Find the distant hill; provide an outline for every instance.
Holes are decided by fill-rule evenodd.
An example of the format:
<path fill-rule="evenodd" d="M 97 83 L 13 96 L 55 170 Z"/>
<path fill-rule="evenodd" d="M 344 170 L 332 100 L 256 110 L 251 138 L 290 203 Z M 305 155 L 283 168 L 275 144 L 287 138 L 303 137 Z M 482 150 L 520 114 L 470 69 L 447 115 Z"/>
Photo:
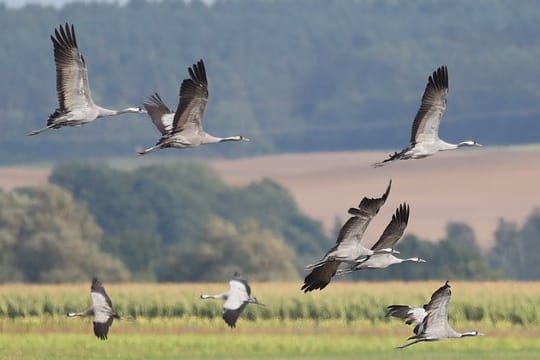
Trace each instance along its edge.
<path fill-rule="evenodd" d="M 181 156 L 200 156 L 233 157 L 288 152 L 399 148 L 408 142 L 410 127 L 429 74 L 440 64 L 448 64 L 450 76 L 448 107 L 441 131 L 450 142 L 471 138 L 492 145 L 516 144 L 538 142 L 540 131 L 540 77 L 538 35 L 540 28 L 540 8 L 535 0 L 512 2 L 501 0 L 411 2 L 390 0 L 372 1 L 294 1 L 234 0 L 219 2 L 209 7 L 199 2 L 130 0 L 124 7 L 109 3 L 73 3 L 59 9 L 34 5 L 15 10 L 0 4 L 0 22 L 4 30 L 0 35 L 0 70 L 3 75 L 0 85 L 0 143 L 5 151 L 0 152 L 0 164 L 8 164 L 132 155 L 137 148 L 155 143 L 159 135 L 145 115 L 100 120 L 83 128 L 55 130 L 36 137 L 25 136 L 29 131 L 43 126 L 48 116 L 56 107 L 55 76 L 50 35 L 56 26 L 66 21 L 75 24 L 78 43 L 87 61 L 91 86 L 96 102 L 109 107 L 140 105 L 147 96 L 157 90 L 172 108 L 176 107 L 180 82 L 187 76 L 187 67 L 200 58 L 205 59 L 210 85 L 210 98 L 205 125 L 208 131 L 226 135 L 241 133 L 253 139 L 249 144 L 225 144 L 184 152 Z M 171 156 L 174 152 L 166 151 L 154 157 Z"/>

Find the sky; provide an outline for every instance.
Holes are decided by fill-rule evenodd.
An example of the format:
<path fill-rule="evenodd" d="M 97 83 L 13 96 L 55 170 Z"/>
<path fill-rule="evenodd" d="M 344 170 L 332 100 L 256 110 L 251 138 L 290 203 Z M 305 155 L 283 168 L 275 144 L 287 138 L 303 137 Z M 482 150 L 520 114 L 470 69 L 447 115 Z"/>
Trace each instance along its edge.
<path fill-rule="evenodd" d="M 33 4 L 52 5 L 57 7 L 61 7 L 63 5 L 67 3 L 78 2 L 106 2 L 117 3 L 122 4 L 127 2 L 130 0 L 0 0 L 0 3 L 4 3 L 9 7 L 15 8 L 19 8 L 27 4 Z M 217 0 L 203 0 L 204 3 L 211 4 Z"/>

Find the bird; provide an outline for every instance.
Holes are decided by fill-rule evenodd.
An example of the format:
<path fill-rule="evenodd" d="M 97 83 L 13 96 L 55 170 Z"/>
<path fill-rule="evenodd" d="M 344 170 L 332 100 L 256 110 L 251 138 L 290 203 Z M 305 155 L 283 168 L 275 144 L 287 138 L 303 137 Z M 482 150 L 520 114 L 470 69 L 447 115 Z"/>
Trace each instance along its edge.
<path fill-rule="evenodd" d="M 69 312 L 65 315 L 69 317 L 79 316 L 86 317 L 93 316 L 93 327 L 95 336 L 102 340 L 106 340 L 108 335 L 109 329 L 112 324 L 114 319 L 122 319 L 112 308 L 112 302 L 105 290 L 101 282 L 97 278 L 93 278 L 91 286 L 91 292 L 92 306 L 81 312 Z"/>
<path fill-rule="evenodd" d="M 440 151 L 451 150 L 467 146 L 483 146 L 474 140 L 469 140 L 454 144 L 448 143 L 440 139 L 438 134 L 440 122 L 447 105 L 448 83 L 448 71 L 447 66 L 443 65 L 434 71 L 428 80 L 422 99 L 420 107 L 413 122 L 410 141 L 410 145 L 406 148 L 399 152 L 392 153 L 388 158 L 381 162 L 375 163 L 373 167 L 379 167 L 395 160 L 420 159 L 434 154 Z"/>
<path fill-rule="evenodd" d="M 258 301 L 256 297 L 251 296 L 251 289 L 247 281 L 241 278 L 239 274 L 235 273 L 233 277 L 229 282 L 229 289 L 227 292 L 215 295 L 210 295 L 204 294 L 200 295 L 200 299 L 222 299 L 226 301 L 223 303 L 222 317 L 226 324 L 231 328 L 235 328 L 237 320 L 240 315 L 246 306 L 251 303 L 263 306 L 266 305 Z"/>
<path fill-rule="evenodd" d="M 374 254 L 363 257 L 350 264 L 349 269 L 339 269 L 335 275 L 341 275 L 352 272 L 357 270 L 368 269 L 385 268 L 391 265 L 406 262 L 418 262 L 422 263 L 427 262 L 421 258 L 415 257 L 402 259 L 395 256 L 391 253 L 387 252 L 377 252 L 383 249 L 394 249 L 395 245 L 402 236 L 408 223 L 410 211 L 410 206 L 406 203 L 402 203 L 397 209 L 390 222 L 387 226 L 377 242 L 371 248 Z"/>
<path fill-rule="evenodd" d="M 56 88 L 58 101 L 59 105 L 55 112 L 49 116 L 46 127 L 31 132 L 27 135 L 34 136 L 52 128 L 56 129 L 67 126 L 81 126 L 102 117 L 118 115 L 128 113 L 145 113 L 145 111 L 139 107 L 130 107 L 120 110 L 113 110 L 101 107 L 95 104 L 92 98 L 88 80 L 88 72 L 84 58 L 78 47 L 74 27 L 66 22 L 65 26 L 59 25 L 54 32 L 54 36 L 51 35 L 54 51 L 54 56 L 56 67 Z"/>
<path fill-rule="evenodd" d="M 322 258 L 319 262 L 306 266 L 306 270 L 312 270 L 305 278 L 303 286 L 300 288 L 306 293 L 318 289 L 322 290 L 329 284 L 341 263 L 346 262 L 353 262 L 363 256 L 371 255 L 375 252 L 361 245 L 362 237 L 367 227 L 371 221 L 378 213 L 380 209 L 384 204 L 390 192 L 392 181 L 390 180 L 385 193 L 379 198 L 372 198 L 364 197 L 361 201 L 357 208 L 351 208 L 347 211 L 351 216 L 340 230 L 335 244 Z M 379 252 L 391 251 L 388 249 L 382 249 Z"/>
<path fill-rule="evenodd" d="M 435 341 L 450 338 L 461 338 L 471 336 L 480 336 L 484 334 L 474 330 L 461 333 L 454 330 L 449 324 L 448 308 L 451 297 L 451 287 L 448 280 L 444 284 L 432 294 L 430 301 L 421 308 L 407 305 L 391 305 L 387 307 L 388 312 L 385 316 L 391 316 L 403 319 L 408 324 L 414 324 L 414 335 L 408 338 L 408 340 L 414 340 L 398 347 L 399 350 L 419 342 L 428 341 Z"/>
<path fill-rule="evenodd" d="M 204 63 L 201 58 L 197 63 L 188 68 L 190 78 L 184 79 L 180 87 L 179 103 L 175 114 L 166 106 L 157 93 L 150 96 L 143 104 L 153 122 L 162 135 L 159 141 L 152 147 L 139 151 L 139 155 L 143 155 L 154 150 L 164 148 L 190 148 L 197 147 L 201 145 L 217 143 L 228 141 L 250 141 L 250 139 L 241 135 L 232 136 L 223 138 L 214 136 L 207 133 L 203 130 L 202 122 L 209 95 L 207 77 Z M 172 117 L 172 124 L 170 125 Z"/>

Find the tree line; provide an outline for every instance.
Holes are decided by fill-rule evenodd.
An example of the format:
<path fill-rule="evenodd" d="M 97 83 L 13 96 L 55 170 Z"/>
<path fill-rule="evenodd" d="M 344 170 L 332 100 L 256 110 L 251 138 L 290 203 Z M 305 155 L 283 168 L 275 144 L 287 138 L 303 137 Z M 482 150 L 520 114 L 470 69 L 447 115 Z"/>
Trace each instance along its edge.
<path fill-rule="evenodd" d="M 303 266 L 320 257 L 336 239 L 324 233 L 321 224 L 302 213 L 292 197 L 283 187 L 267 179 L 239 188 L 227 186 L 210 168 L 197 163 L 183 161 L 174 164 L 145 166 L 127 172 L 96 163 L 67 163 L 56 165 L 50 177 L 50 186 L 0 191 L 0 282 L 61 282 L 86 280 L 92 276 L 121 281 L 220 281 L 239 270 L 253 280 L 294 280 L 304 275 Z M 534 210 L 521 227 L 501 219 L 495 233 L 494 247 L 483 252 L 476 243 L 472 227 L 462 223 L 448 223 L 445 238 L 432 242 L 409 233 L 396 247 L 405 256 L 418 256 L 428 261 L 422 264 L 404 264 L 383 270 L 361 271 L 346 278 L 359 280 L 494 279 L 510 279 L 525 280 L 540 279 L 540 271 L 535 254 L 540 236 L 540 210 Z"/>
<path fill-rule="evenodd" d="M 535 142 L 540 129 L 538 114 L 540 68 L 536 65 L 540 54 L 537 37 L 540 12 L 535 0 L 520 1 L 519 5 L 503 0 L 409 2 L 405 1 L 288 1 L 242 0 L 220 1 L 209 7 L 196 0 L 188 2 L 173 0 L 131 0 L 124 7 L 111 3 L 72 3 L 61 8 L 33 5 L 14 10 L 0 5 L 0 22 L 5 30 L 0 35 L 2 81 L 0 85 L 0 143 L 18 152 L 0 152 L 0 163 L 10 163 L 109 156 L 132 156 L 136 148 L 154 143 L 158 135 L 147 116 L 132 116 L 100 121 L 80 129 L 60 129 L 31 139 L 24 136 L 31 130 L 41 127 L 56 107 L 55 74 L 50 35 L 58 25 L 67 22 L 75 24 L 78 43 L 86 59 L 94 100 L 107 107 L 139 106 L 152 92 L 159 92 L 172 109 L 176 107 L 179 85 L 187 75 L 187 66 L 204 57 L 210 84 L 210 96 L 205 127 L 211 132 L 227 134 L 243 133 L 254 141 L 248 146 L 207 147 L 195 153 L 204 156 L 234 156 L 278 152 L 387 148 L 398 148 L 407 142 L 411 120 L 416 112 L 428 76 L 438 65 L 447 64 L 450 72 L 450 91 L 448 109 L 441 130 L 452 143 L 462 138 L 475 138 L 486 144 L 507 144 Z"/>

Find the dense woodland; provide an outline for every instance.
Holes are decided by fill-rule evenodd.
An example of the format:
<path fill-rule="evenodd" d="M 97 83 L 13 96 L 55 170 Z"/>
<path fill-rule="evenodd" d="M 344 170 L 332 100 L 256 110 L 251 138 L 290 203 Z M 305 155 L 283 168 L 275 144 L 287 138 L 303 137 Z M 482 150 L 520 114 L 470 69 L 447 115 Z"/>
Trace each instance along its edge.
<path fill-rule="evenodd" d="M 79 45 L 86 59 L 94 98 L 101 105 L 111 107 L 139 105 L 154 91 L 158 91 L 172 108 L 176 107 L 179 85 L 187 75 L 187 66 L 204 57 L 210 82 L 210 98 L 205 125 L 208 131 L 228 135 L 240 133 L 254 140 L 246 144 L 228 144 L 184 152 L 182 156 L 242 156 L 276 152 L 354 149 L 399 148 L 408 142 L 411 121 L 416 111 L 429 74 L 440 64 L 447 64 L 450 72 L 450 91 L 448 109 L 440 130 L 449 141 L 473 138 L 490 145 L 536 142 L 540 131 L 540 89 L 539 44 L 540 8 L 537 1 L 470 0 L 416 2 L 387 0 L 375 1 L 343 1 L 229 0 L 206 6 L 198 1 L 163 0 L 159 1 L 131 0 L 124 6 L 99 3 L 75 3 L 59 9 L 34 5 L 12 10 L 0 3 L 0 70 L 2 74 L 0 85 L 0 142 L 6 151 L 0 152 L 0 164 L 112 156 L 132 156 L 137 148 L 153 144 L 159 135 L 145 115 L 131 115 L 98 121 L 83 128 L 55 130 L 36 137 L 25 137 L 29 131 L 43 126 L 56 107 L 55 74 L 50 35 L 59 24 L 66 22 L 75 24 Z M 169 156 L 174 151 L 164 151 L 150 156 Z"/>
<path fill-rule="evenodd" d="M 53 184 L 40 188 L 28 188 L 0 193 L 0 281 L 57 282 L 86 280 L 94 274 L 108 280 L 159 281 L 220 281 L 239 270 L 252 280 L 293 280 L 305 275 L 302 267 L 318 259 L 335 242 L 335 234 L 325 235 L 320 223 L 302 214 L 287 191 L 269 179 L 240 188 L 230 188 L 210 169 L 198 163 L 181 162 L 174 166 L 157 165 L 141 167 L 131 171 L 122 171 L 102 165 L 79 163 L 67 163 L 56 166 L 50 179 Z M 537 260 L 540 234 L 540 211 L 533 211 L 523 227 L 501 220 L 495 234 L 495 247 L 484 253 L 476 244 L 473 230 L 466 224 L 448 223 L 446 237 L 435 243 L 409 233 L 397 246 L 403 257 L 418 256 L 428 261 L 423 264 L 404 264 L 382 270 L 360 271 L 347 279 L 377 280 L 394 279 L 540 279 L 540 267 Z"/>

